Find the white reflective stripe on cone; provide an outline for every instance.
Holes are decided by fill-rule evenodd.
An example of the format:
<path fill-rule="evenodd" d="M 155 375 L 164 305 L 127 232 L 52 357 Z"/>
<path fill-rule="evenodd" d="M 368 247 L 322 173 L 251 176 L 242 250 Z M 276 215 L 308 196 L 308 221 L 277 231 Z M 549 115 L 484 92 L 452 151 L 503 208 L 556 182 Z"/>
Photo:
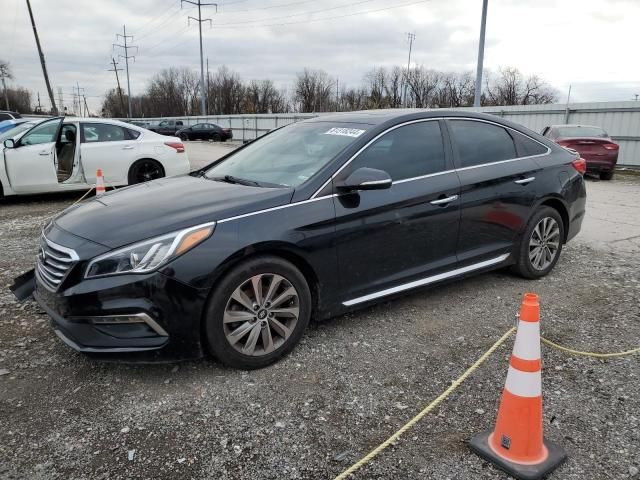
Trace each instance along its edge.
<path fill-rule="evenodd" d="M 542 395 L 541 378 L 541 372 L 523 372 L 509 366 L 505 387 L 506 390 L 515 395 L 522 397 L 538 397 Z"/>
<path fill-rule="evenodd" d="M 513 352 L 513 355 L 524 360 L 536 360 L 541 358 L 540 337 L 540 326 L 539 322 L 535 322 L 519 321 Z"/>

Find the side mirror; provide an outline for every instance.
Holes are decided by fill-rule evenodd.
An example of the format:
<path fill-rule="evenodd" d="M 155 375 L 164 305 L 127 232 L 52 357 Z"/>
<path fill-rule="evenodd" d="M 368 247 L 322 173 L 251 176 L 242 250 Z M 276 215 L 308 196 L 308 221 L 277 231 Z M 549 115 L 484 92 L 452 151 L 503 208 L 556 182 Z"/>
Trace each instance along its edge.
<path fill-rule="evenodd" d="M 363 167 L 358 169 L 353 172 L 344 180 L 336 185 L 339 190 L 347 192 L 351 191 L 379 190 L 388 189 L 392 186 L 392 180 L 388 173 L 382 170 Z"/>
<path fill-rule="evenodd" d="M 4 141 L 4 147 L 10 149 L 15 148 L 15 141 L 12 139 L 8 139 Z"/>

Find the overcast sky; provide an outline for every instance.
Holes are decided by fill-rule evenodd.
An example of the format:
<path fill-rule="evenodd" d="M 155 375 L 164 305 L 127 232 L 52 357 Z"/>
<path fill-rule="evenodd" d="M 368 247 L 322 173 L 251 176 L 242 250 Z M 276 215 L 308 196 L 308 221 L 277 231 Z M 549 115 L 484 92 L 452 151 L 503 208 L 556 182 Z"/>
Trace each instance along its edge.
<path fill-rule="evenodd" d="M 213 18 L 213 28 L 203 24 L 204 49 L 211 71 L 224 64 L 246 79 L 272 78 L 279 86 L 288 86 L 305 66 L 324 69 L 343 85 L 358 86 L 365 72 L 375 66 L 406 65 L 408 51 L 407 32 L 416 32 L 412 63 L 443 71 L 475 70 L 482 0 L 230 0 L 220 0 L 217 15 L 214 7 L 203 8 L 203 18 Z M 640 43 L 640 0 L 489 0 L 485 68 L 495 70 L 502 66 L 513 66 L 528 74 L 538 74 L 559 91 L 563 103 L 570 83 L 572 87 L 572 101 L 630 101 L 640 90 L 640 64 L 638 50 Z M 180 0 L 31 0 L 54 92 L 62 87 L 65 104 L 70 105 L 72 90 L 77 81 L 85 91 L 90 108 L 98 111 L 103 93 L 116 85 L 114 74 L 108 71 L 113 44 L 124 23 L 139 49 L 130 69 L 132 94 L 140 94 L 155 71 L 172 66 L 188 66 L 199 70 L 197 24 L 186 25 L 188 15 L 197 16 L 197 10 L 180 7 Z M 39 93 L 44 107 L 49 104 L 25 0 L 0 0 L 0 58 L 10 61 L 15 78 L 10 84 L 21 85 Z M 121 81 L 125 87 L 126 77 L 122 71 Z"/>

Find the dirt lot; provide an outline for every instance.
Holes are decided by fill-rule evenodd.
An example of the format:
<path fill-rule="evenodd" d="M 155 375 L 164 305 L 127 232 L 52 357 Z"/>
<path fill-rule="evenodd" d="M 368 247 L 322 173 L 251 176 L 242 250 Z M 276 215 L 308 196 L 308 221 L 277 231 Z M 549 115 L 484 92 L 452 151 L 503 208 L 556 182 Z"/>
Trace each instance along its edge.
<path fill-rule="evenodd" d="M 71 203 L 76 196 L 53 196 L 4 201 L 0 206 L 0 426 L 0 479 L 165 479 L 186 478 L 245 479 L 332 478 L 393 432 L 438 395 L 513 324 L 521 293 L 532 290 L 541 294 L 543 335 L 563 344 L 590 351 L 617 351 L 639 346 L 640 323 L 640 177 L 618 175 L 613 182 L 588 181 L 588 217 L 581 235 L 567 246 L 555 271 L 544 280 L 529 282 L 499 271 L 430 290 L 419 290 L 403 298 L 312 326 L 293 354 L 270 368 L 249 372 L 229 370 L 209 359 L 172 365 L 132 365 L 98 362 L 70 350 L 52 333 L 47 319 L 33 302 L 17 305 L 6 287 L 16 275 L 32 267 L 39 230 L 47 218 Z M 569 461 L 553 474 L 554 479 L 618 479 L 640 476 L 640 355 L 605 361 L 572 356 L 544 347 L 545 434 L 566 446 Z M 469 452 L 465 442 L 474 434 L 492 426 L 512 344 L 511 339 L 444 403 L 381 456 L 354 476 L 359 479 L 506 478 L 502 473 Z M 188 144 L 193 164 L 202 164 L 229 147 Z"/>

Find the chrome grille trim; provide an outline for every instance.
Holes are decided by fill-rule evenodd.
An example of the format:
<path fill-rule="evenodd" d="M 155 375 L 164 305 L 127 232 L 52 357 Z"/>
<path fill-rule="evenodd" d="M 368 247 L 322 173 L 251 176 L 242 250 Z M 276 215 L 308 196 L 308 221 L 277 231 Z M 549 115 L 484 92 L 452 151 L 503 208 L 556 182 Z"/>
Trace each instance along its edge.
<path fill-rule="evenodd" d="M 40 249 L 37 257 L 36 268 L 37 273 L 44 286 L 51 290 L 55 291 L 66 277 L 68 273 L 79 259 L 77 253 L 72 249 L 57 244 L 47 239 L 43 231 L 40 241 Z"/>

